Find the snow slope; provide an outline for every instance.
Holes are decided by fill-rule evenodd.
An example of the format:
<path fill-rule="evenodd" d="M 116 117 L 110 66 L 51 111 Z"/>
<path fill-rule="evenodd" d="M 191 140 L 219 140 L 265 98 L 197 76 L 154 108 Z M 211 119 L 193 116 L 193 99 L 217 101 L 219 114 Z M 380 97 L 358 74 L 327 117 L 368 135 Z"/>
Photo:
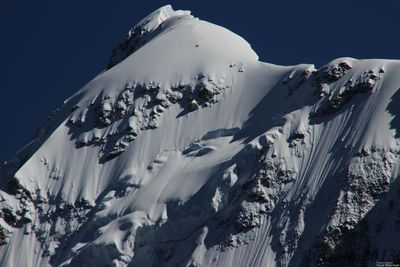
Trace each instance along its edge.
<path fill-rule="evenodd" d="M 35 139 L 1 168 L 0 215 L 0 266 L 172 266 L 375 266 L 376 261 L 400 261 L 399 241 L 394 237 L 400 230 L 399 142 L 400 62 L 387 60 L 361 60 L 342 58 L 335 60 L 318 70 L 312 65 L 278 66 L 261 62 L 246 41 L 228 30 L 193 17 L 189 11 L 174 11 L 171 6 L 165 6 L 149 15 L 130 30 L 125 40 L 113 52 L 106 69 L 69 99 L 40 129 Z"/>

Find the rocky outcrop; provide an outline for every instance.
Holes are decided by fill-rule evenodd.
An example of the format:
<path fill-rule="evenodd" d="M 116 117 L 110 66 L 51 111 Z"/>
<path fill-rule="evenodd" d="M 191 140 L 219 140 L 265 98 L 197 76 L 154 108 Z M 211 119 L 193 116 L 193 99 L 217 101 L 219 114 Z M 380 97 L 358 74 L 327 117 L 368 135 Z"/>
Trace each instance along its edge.
<path fill-rule="evenodd" d="M 100 146 L 104 148 L 101 158 L 102 162 L 112 159 L 124 152 L 131 142 L 135 140 L 142 131 L 152 129 L 158 128 L 162 115 L 173 105 L 179 105 L 182 109 L 181 115 L 195 111 L 201 107 L 206 107 L 218 102 L 218 96 L 227 86 L 222 83 L 218 83 L 207 77 L 199 76 L 195 84 L 188 84 L 182 85 L 172 88 L 161 88 L 157 82 L 149 82 L 145 84 L 139 84 L 134 82 L 127 84 L 125 88 L 116 96 L 99 96 L 93 100 L 89 106 L 85 107 L 76 106 L 71 110 L 71 114 L 68 125 L 74 133 L 78 132 L 79 134 L 73 137 L 76 141 L 76 147 L 79 148 L 85 146 Z M 83 130 L 72 130 L 78 128 Z M 90 118 L 95 118 L 91 122 Z"/>

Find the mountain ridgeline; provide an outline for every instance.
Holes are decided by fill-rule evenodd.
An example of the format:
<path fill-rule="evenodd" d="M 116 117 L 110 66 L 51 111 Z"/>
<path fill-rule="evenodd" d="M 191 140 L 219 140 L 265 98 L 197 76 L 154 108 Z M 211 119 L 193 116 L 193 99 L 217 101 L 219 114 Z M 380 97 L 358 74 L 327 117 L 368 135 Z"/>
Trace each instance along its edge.
<path fill-rule="evenodd" d="M 399 177 L 400 133 L 400 61 L 391 60 L 339 58 L 318 69 L 313 65 L 280 66 L 262 62 L 244 39 L 224 28 L 195 18 L 187 11 L 174 11 L 171 6 L 165 6 L 150 14 L 129 31 L 128 35 L 112 53 L 105 70 L 67 100 L 43 125 L 32 142 L 0 168 L 0 266 L 219 266 L 376 266 L 377 262 L 400 263 L 400 181 Z"/>

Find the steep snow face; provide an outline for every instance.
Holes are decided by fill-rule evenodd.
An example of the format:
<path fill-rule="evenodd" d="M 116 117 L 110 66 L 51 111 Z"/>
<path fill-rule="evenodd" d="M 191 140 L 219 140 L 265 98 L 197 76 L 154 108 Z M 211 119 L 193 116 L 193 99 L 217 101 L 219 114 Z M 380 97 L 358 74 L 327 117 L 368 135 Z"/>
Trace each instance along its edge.
<path fill-rule="evenodd" d="M 226 115 L 238 105 L 239 100 L 236 95 L 232 97 L 231 109 L 220 112 L 218 122 L 214 112 L 207 111 L 192 120 L 185 119 L 186 108 L 191 100 L 198 101 L 206 110 L 225 93 L 232 93 L 235 80 L 243 78 L 234 75 L 249 65 L 259 64 L 256 55 L 242 38 L 220 27 L 188 17 L 176 17 L 176 21 L 170 22 L 158 36 L 118 65 L 108 71 L 101 74 L 68 100 L 55 119 L 61 121 L 63 125 L 55 130 L 33 156 L 17 173 L 18 177 L 31 177 L 33 172 L 38 177 L 20 180 L 24 187 L 34 190 L 38 187 L 42 189 L 51 186 L 47 191 L 62 192 L 62 198 L 73 202 L 80 198 L 93 199 L 106 187 L 113 176 L 108 171 L 114 173 L 117 167 L 103 168 L 103 164 L 128 148 L 129 144 L 139 136 L 143 141 L 137 139 L 135 150 L 143 150 L 143 153 L 131 153 L 131 157 L 141 157 L 135 161 L 148 165 L 149 161 L 165 150 L 181 149 L 197 138 L 205 131 L 214 129 L 217 125 L 226 128 L 239 123 L 245 119 Z M 189 125 L 198 120 L 214 120 L 214 122 L 193 127 Z M 70 162 L 65 160 L 66 153 L 71 155 L 71 159 L 76 160 L 77 167 L 71 168 Z M 167 125 L 162 125 L 165 130 L 145 132 L 142 137 L 141 133 L 146 130 L 158 128 L 165 120 Z M 48 176 L 62 177 L 48 186 Z M 99 174 L 90 167 L 100 163 Z M 91 177 L 96 180 L 95 185 L 91 181 L 83 177 Z M 164 8 L 153 14 L 163 13 Z M 82 153 L 90 154 L 82 159 Z M 112 161 L 110 165 L 122 163 Z M 182 131 L 177 131 L 177 127 L 181 127 Z M 157 144 L 148 146 L 148 142 Z"/>
<path fill-rule="evenodd" d="M 395 250 L 400 246 L 391 234 L 400 230 L 398 222 L 399 207 L 399 109 L 400 61 L 337 59 L 318 70 L 311 64 L 286 67 L 262 63 L 246 41 L 228 30 L 192 17 L 188 11 L 175 11 L 168 5 L 154 12 L 140 22 L 129 32 L 126 40 L 113 53 L 106 71 L 100 74 L 69 99 L 43 126 L 34 141 L 0 169 L 2 188 L 0 192 L 0 266 L 252 266 L 375 265 L 376 261 L 397 261 L 398 254 L 386 255 L 384 251 Z"/>

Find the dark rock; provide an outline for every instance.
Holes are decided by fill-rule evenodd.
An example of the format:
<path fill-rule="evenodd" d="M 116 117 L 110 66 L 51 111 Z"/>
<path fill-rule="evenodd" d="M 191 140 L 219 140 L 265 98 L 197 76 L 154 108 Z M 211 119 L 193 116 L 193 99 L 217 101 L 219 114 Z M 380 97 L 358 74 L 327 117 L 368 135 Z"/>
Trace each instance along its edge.
<path fill-rule="evenodd" d="M 300 140 L 305 138 L 305 135 L 302 133 L 294 133 L 289 137 L 288 141 L 296 140 Z"/>
<path fill-rule="evenodd" d="M 328 65 L 323 68 L 317 72 L 317 77 L 321 80 L 325 80 L 329 82 L 333 82 L 338 80 L 342 77 L 347 73 L 347 71 L 351 69 L 351 67 L 348 63 L 344 62 L 340 62 L 340 63 L 333 65 Z"/>
<path fill-rule="evenodd" d="M 18 179 L 14 177 L 14 178 L 11 179 L 8 183 L 8 188 L 10 193 L 14 195 L 15 195 L 20 192 L 22 188 L 20 184 Z"/>
<path fill-rule="evenodd" d="M 192 111 L 198 110 L 199 107 L 196 101 L 197 100 L 191 100 L 193 101 L 189 104 L 188 109 L 189 112 L 194 112 Z"/>
<path fill-rule="evenodd" d="M 6 244 L 7 244 L 7 234 L 9 234 L 5 228 L 3 228 L 0 224 L 0 246 L 2 246 Z"/>
<path fill-rule="evenodd" d="M 12 226 L 16 226 L 17 222 L 17 220 L 16 216 L 11 209 L 7 208 L 3 208 L 1 214 L 1 216 L 8 225 Z"/>
<path fill-rule="evenodd" d="M 200 89 L 199 93 L 199 97 L 206 101 L 211 101 L 214 95 L 213 92 L 206 87 L 204 87 Z"/>

